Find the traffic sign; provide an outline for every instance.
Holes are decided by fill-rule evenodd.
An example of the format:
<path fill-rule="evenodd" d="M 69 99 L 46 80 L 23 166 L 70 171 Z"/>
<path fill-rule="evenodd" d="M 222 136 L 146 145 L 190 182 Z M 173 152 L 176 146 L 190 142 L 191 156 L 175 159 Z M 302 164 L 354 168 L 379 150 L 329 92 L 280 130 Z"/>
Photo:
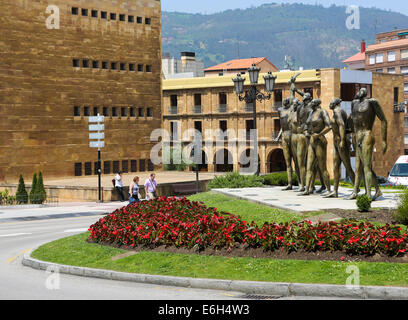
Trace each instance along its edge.
<path fill-rule="evenodd" d="M 89 125 L 89 131 L 103 131 L 105 130 L 105 126 L 103 124 L 99 124 L 97 125 Z"/>
<path fill-rule="evenodd" d="M 90 147 L 93 148 L 104 148 L 105 146 L 105 142 L 103 141 L 90 141 Z"/>
<path fill-rule="evenodd" d="M 105 138 L 105 134 L 102 132 L 98 132 L 100 133 L 90 133 L 89 135 L 89 139 L 92 140 L 103 140 Z"/>
<path fill-rule="evenodd" d="M 95 123 L 104 122 L 104 116 L 92 116 L 94 117 L 89 117 L 89 123 Z"/>

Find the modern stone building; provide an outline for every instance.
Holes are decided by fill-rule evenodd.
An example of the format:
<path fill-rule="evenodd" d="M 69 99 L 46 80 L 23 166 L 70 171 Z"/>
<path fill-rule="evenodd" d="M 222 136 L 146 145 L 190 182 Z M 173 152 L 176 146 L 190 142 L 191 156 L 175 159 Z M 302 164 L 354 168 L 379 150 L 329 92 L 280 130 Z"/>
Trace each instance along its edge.
<path fill-rule="evenodd" d="M 215 145 L 211 148 L 203 148 L 202 158 L 206 163 L 200 169 L 211 171 L 237 171 L 245 166 L 243 161 L 248 155 L 250 136 L 238 137 L 238 131 L 249 132 L 253 127 L 253 120 L 252 106 L 240 101 L 235 93 L 231 76 L 187 79 L 167 80 L 163 82 L 163 128 L 171 133 L 169 144 L 178 141 L 185 145 L 191 142 L 193 138 L 183 137 L 183 133 L 190 129 L 196 129 L 202 132 L 204 141 L 210 139 L 206 135 L 206 130 L 213 130 L 230 131 L 234 139 L 243 140 L 236 148 L 230 149 L 227 141 L 222 145 Z M 335 69 L 300 70 L 301 74 L 297 79 L 297 86 L 300 90 L 312 93 L 314 98 L 321 98 L 323 107 L 332 115 L 332 111 L 328 108 L 331 100 L 335 97 L 343 98 L 343 108 L 350 114 L 351 103 L 357 91 L 363 87 L 367 88 L 370 95 L 378 99 L 383 108 L 389 123 L 389 131 L 388 136 L 389 150 L 384 157 L 381 153 L 381 142 L 380 121 L 377 120 L 375 127 L 376 149 L 374 156 L 374 167 L 378 175 L 386 175 L 398 157 L 404 153 L 403 131 L 404 127 L 404 115 L 394 108 L 395 96 L 398 92 L 399 103 L 403 98 L 403 76 L 397 75 Z M 281 106 L 284 99 L 290 96 L 288 81 L 297 71 L 295 72 L 278 72 L 273 74 L 277 76 L 275 88 L 271 100 L 257 104 L 258 152 L 261 173 L 265 173 L 285 170 L 282 146 L 274 140 L 280 130 L 280 122 L 278 117 L 277 108 Z M 327 137 L 329 141 L 328 154 L 328 165 L 332 172 L 332 154 L 333 150 L 332 133 L 328 133 Z M 263 76 L 260 75 L 259 89 L 264 90 Z M 218 163 L 217 158 L 220 153 L 226 164 Z M 228 165 L 228 158 L 232 159 L 232 163 Z"/>
<path fill-rule="evenodd" d="M 121 169 L 126 172 L 151 169 L 150 156 L 150 131 L 161 126 L 161 3 L 157 0 L 119 1 L 101 0 L 55 0 L 51 2 L 43 0 L 1 0 L 0 7 L 2 14 L 0 18 L 0 149 L 0 181 L 17 181 L 20 173 L 30 179 L 34 172 L 41 170 L 46 177 L 93 175 L 97 173 L 97 150 L 89 147 L 88 117 L 99 113 L 105 116 L 105 147 L 102 151 L 102 173 L 110 174 Z"/>
<path fill-rule="evenodd" d="M 204 64 L 202 61 L 198 61 L 194 52 L 181 52 L 181 59 L 176 59 L 175 57 L 171 57 L 169 53 L 165 53 L 162 59 L 162 73 L 163 79 L 187 78 L 196 77 L 200 77 L 204 76 Z"/>

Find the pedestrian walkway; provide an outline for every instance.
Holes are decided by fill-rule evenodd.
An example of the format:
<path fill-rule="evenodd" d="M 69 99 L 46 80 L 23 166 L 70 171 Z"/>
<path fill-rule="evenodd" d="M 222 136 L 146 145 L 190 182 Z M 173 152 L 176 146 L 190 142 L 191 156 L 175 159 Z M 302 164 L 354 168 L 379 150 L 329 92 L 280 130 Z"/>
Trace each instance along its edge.
<path fill-rule="evenodd" d="M 297 212 L 318 211 L 332 209 L 357 210 L 356 200 L 345 200 L 345 198 L 351 194 L 353 190 L 346 188 L 339 188 L 339 199 L 331 198 L 327 199 L 318 194 L 314 194 L 309 196 L 300 196 L 297 188 L 292 191 L 283 191 L 283 187 L 265 187 L 261 188 L 226 189 L 213 189 L 212 191 L 234 197 L 285 210 Z M 373 208 L 385 208 L 394 209 L 397 207 L 398 197 L 399 193 L 387 191 L 383 191 L 384 195 L 371 204 Z"/>

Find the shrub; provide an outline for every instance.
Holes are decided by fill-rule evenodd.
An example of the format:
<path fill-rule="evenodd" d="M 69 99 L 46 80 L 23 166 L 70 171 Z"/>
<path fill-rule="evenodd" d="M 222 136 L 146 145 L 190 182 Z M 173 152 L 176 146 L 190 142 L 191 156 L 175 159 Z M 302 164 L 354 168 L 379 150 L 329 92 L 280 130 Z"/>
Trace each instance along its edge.
<path fill-rule="evenodd" d="M 408 225 L 408 190 L 405 190 L 399 197 L 399 201 L 397 209 L 394 215 L 394 219 L 399 223 L 401 224 Z"/>
<path fill-rule="evenodd" d="M 46 200 L 46 192 L 44 186 L 42 173 L 40 170 L 37 183 L 36 194 L 37 192 L 38 201 L 40 204 L 44 203 Z"/>
<path fill-rule="evenodd" d="M 261 177 L 254 175 L 241 175 L 237 172 L 233 172 L 222 176 L 216 177 L 208 184 L 208 189 L 235 188 L 240 188 L 259 187 L 263 187 L 263 183 L 264 179 Z"/>
<path fill-rule="evenodd" d="M 363 212 L 370 212 L 372 200 L 368 196 L 364 194 L 365 195 L 358 196 L 356 202 L 358 209 L 358 211 Z"/>
<path fill-rule="evenodd" d="M 16 198 L 15 196 L 11 196 L 8 189 L 3 190 L 5 191 L 0 192 L 0 204 L 5 205 L 11 205 L 15 204 L 16 200 Z"/>
<path fill-rule="evenodd" d="M 22 204 L 27 204 L 28 202 L 28 193 L 27 193 L 23 177 L 20 173 L 20 175 L 19 182 L 16 194 L 16 199 L 17 203 Z"/>
<path fill-rule="evenodd" d="M 164 170 L 167 171 L 185 171 L 188 166 L 184 161 L 183 162 L 182 156 L 178 150 L 173 148 L 171 148 L 168 157 L 170 158 L 166 159 L 165 158 Z M 180 160 L 177 162 L 181 162 L 180 164 L 176 164 L 174 163 L 174 159 L 175 157 Z"/>
<path fill-rule="evenodd" d="M 34 173 L 30 192 L 29 197 L 30 203 L 36 203 L 37 199 L 36 195 L 37 181 L 37 175 L 38 174 Z"/>
<path fill-rule="evenodd" d="M 228 213 L 218 212 L 216 208 L 209 208 L 199 202 L 191 202 L 185 198 L 181 199 L 160 197 L 154 200 L 129 205 L 106 216 L 90 227 L 90 241 L 97 243 L 108 243 L 132 248 L 139 245 L 158 246 L 171 246 L 201 249 L 208 247 L 219 248 L 231 248 L 237 244 L 244 245 L 249 248 L 262 248 L 269 251 L 282 250 L 289 252 L 304 250 L 310 252 L 322 251 L 331 252 L 341 251 L 353 255 L 374 255 L 378 253 L 390 256 L 402 256 L 408 252 L 408 236 L 407 231 L 403 232 L 402 228 L 394 225 L 376 226 L 369 223 L 345 222 L 341 223 L 333 222 L 320 222 L 313 225 L 310 221 L 294 222 L 284 224 L 266 223 L 261 227 L 257 226 L 254 222 L 248 223 L 237 216 Z"/>
<path fill-rule="evenodd" d="M 288 177 L 287 172 L 275 172 L 277 173 L 272 173 L 265 176 L 264 177 L 264 182 L 266 185 L 277 186 L 287 186 L 288 184 Z M 292 181 L 293 185 L 298 185 L 298 178 L 296 174 L 292 174 Z"/>

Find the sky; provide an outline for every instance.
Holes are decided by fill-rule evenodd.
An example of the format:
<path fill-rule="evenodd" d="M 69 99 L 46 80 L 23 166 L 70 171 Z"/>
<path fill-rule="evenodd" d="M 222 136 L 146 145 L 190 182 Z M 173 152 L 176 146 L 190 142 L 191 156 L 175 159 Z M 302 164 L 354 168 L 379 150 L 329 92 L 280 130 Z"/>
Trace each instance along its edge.
<path fill-rule="evenodd" d="M 193 13 L 206 13 L 208 14 L 222 11 L 230 9 L 247 8 L 253 6 L 258 6 L 267 3 L 277 2 L 292 3 L 320 4 L 324 6 L 329 6 L 333 4 L 340 5 L 356 5 L 362 7 L 375 7 L 388 10 L 388 9 L 408 15 L 408 9 L 407 0 L 387 0 L 389 1 L 381 0 L 287 0 L 283 1 L 279 0 L 162 0 L 162 7 L 163 11 L 175 11 Z"/>

